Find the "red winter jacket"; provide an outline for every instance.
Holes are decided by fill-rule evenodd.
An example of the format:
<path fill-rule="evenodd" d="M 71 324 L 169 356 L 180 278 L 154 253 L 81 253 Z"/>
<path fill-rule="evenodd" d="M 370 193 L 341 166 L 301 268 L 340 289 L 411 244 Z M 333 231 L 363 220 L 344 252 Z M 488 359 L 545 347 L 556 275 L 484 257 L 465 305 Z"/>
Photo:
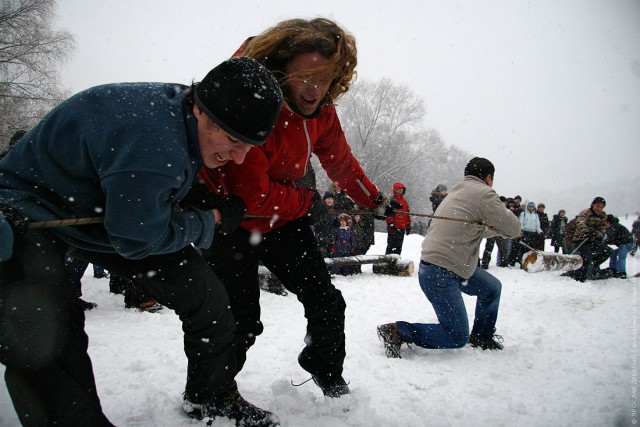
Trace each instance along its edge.
<path fill-rule="evenodd" d="M 405 229 L 411 224 L 411 220 L 410 215 L 396 214 L 392 217 L 388 217 L 386 220 L 387 224 L 394 224 L 394 227 L 398 229 Z M 393 186 L 393 199 L 401 205 L 401 209 L 395 209 L 405 212 L 410 212 L 409 205 L 404 196 L 399 194 L 398 191 L 400 188 L 404 188 L 406 192 L 406 188 L 404 184 L 400 182 L 396 182 Z"/>
<path fill-rule="evenodd" d="M 264 233 L 279 227 L 287 222 L 304 216 L 311 203 L 312 192 L 307 189 L 295 187 L 294 180 L 302 178 L 305 174 L 312 152 L 317 156 L 330 179 L 338 183 L 356 203 L 366 208 L 373 208 L 379 191 L 373 183 L 367 178 L 358 162 L 353 155 L 344 135 L 334 106 L 322 106 L 318 118 L 306 119 L 283 106 L 275 128 L 263 146 L 253 147 L 247 154 L 244 162 L 240 165 L 230 162 L 219 168 L 213 169 L 203 168 L 199 174 L 214 192 L 237 195 L 243 199 L 247 207 L 247 213 L 268 215 L 268 218 L 255 218 L 245 219 L 240 225 L 247 230 Z"/>

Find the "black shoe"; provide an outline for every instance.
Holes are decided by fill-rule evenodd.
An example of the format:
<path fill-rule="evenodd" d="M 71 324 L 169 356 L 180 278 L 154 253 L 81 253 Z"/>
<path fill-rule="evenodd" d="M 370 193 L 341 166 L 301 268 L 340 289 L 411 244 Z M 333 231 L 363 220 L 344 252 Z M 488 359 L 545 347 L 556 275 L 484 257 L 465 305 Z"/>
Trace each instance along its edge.
<path fill-rule="evenodd" d="M 492 337 L 483 340 L 476 336 L 471 336 L 469 339 L 469 344 L 475 348 L 479 347 L 483 350 L 501 350 L 504 348 L 502 344 L 503 340 L 502 336 L 494 334 Z"/>
<path fill-rule="evenodd" d="M 182 407 L 184 412 L 190 417 L 201 420 L 205 418 L 209 418 L 214 419 L 220 417 L 225 417 L 235 421 L 236 426 L 241 427 L 275 427 L 280 425 L 276 416 L 272 413 L 257 407 L 245 400 L 235 386 L 228 392 L 216 396 L 208 402 L 198 403 L 192 400 L 185 394 Z"/>
<path fill-rule="evenodd" d="M 383 343 L 385 348 L 385 355 L 389 358 L 401 358 L 400 348 L 403 342 L 403 341 L 400 337 L 396 323 L 386 324 L 377 326 L 377 334 L 379 338 Z"/>
<path fill-rule="evenodd" d="M 350 390 L 342 375 L 329 373 L 327 374 L 318 374 L 316 375 L 312 374 L 312 378 L 315 383 L 322 391 L 325 396 L 333 398 L 337 398 L 346 394 L 350 394 Z"/>
<path fill-rule="evenodd" d="M 615 278 L 623 279 L 627 279 L 627 276 L 625 272 L 615 272 L 614 275 Z"/>
<path fill-rule="evenodd" d="M 350 394 L 350 390 L 346 382 L 340 373 L 322 372 L 316 371 L 304 354 L 304 349 L 298 359 L 300 366 L 311 374 L 314 382 L 322 391 L 325 396 L 335 398 L 348 394 Z"/>
<path fill-rule="evenodd" d="M 82 299 L 83 298 L 78 298 L 78 300 L 81 306 L 84 311 L 88 311 L 93 309 L 97 307 L 97 304 L 92 302 L 88 302 Z"/>

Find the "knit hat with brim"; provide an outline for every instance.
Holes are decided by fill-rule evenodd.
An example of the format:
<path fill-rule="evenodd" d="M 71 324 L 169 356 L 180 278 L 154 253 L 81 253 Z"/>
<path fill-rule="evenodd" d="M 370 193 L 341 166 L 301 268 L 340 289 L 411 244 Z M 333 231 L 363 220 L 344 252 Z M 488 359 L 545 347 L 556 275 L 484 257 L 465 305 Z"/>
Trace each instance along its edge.
<path fill-rule="evenodd" d="M 253 145 L 262 145 L 273 129 L 277 120 L 282 102 L 282 94 L 277 81 L 267 69 L 254 60 L 246 57 L 237 57 L 226 61 L 211 70 L 197 86 L 194 93 L 194 102 L 201 110 L 225 132 L 243 142 Z"/>

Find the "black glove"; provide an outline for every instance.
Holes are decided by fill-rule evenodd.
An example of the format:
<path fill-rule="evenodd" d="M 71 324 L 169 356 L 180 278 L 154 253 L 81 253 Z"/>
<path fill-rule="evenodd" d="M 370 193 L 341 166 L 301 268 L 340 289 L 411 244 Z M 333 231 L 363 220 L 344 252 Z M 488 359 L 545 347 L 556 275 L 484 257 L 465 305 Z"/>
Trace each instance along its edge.
<path fill-rule="evenodd" d="M 329 216 L 328 207 L 325 202 L 322 198 L 317 190 L 310 190 L 312 194 L 311 204 L 307 211 L 307 216 L 313 225 Z"/>
<path fill-rule="evenodd" d="M 204 182 L 199 182 L 193 184 L 187 195 L 179 202 L 180 207 L 192 206 L 202 210 L 210 210 L 214 207 L 213 203 L 215 203 L 213 200 L 219 197 L 210 190 Z"/>
<path fill-rule="evenodd" d="M 26 233 L 30 219 L 21 214 L 19 211 L 14 208 L 4 205 L 0 205 L 0 210 L 8 223 L 11 227 L 15 235 L 22 235 Z"/>
<path fill-rule="evenodd" d="M 411 225 L 408 225 L 406 228 L 406 235 L 410 235 L 411 231 Z"/>
<path fill-rule="evenodd" d="M 220 230 L 225 235 L 233 233 L 238 227 L 243 220 L 246 212 L 246 208 L 241 198 L 233 195 L 212 197 L 208 201 L 210 208 L 208 209 L 216 209 L 220 211 L 222 217 L 220 222 L 216 227 L 216 231 Z"/>
<path fill-rule="evenodd" d="M 246 212 L 246 208 L 241 198 L 232 195 L 224 196 L 219 196 L 212 192 L 203 181 L 194 183 L 187 194 L 179 203 L 181 207 L 192 206 L 201 210 L 211 210 L 216 209 L 220 211 L 222 217 L 221 221 L 216 227 L 216 231 L 220 231 L 224 234 L 232 234 L 237 228 L 244 218 Z"/>
<path fill-rule="evenodd" d="M 384 220 L 388 217 L 392 217 L 395 213 L 393 208 L 391 206 L 389 199 L 384 193 L 380 192 L 377 197 L 374 203 L 378 206 L 374 210 L 374 218 L 380 220 Z"/>
<path fill-rule="evenodd" d="M 402 206 L 399 202 L 394 199 L 393 198 L 390 202 L 390 205 L 394 210 L 398 210 L 402 208 Z"/>

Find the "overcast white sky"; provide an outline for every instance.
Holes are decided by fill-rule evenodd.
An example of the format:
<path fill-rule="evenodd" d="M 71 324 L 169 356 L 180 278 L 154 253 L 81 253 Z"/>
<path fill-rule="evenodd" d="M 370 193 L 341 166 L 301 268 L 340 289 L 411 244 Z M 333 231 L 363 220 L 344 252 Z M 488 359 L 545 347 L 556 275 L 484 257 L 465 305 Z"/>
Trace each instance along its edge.
<path fill-rule="evenodd" d="M 162 81 L 184 83 L 200 80 L 210 69 L 231 55 L 243 40 L 284 19 L 324 16 L 336 21 L 357 37 L 359 54 L 358 78 L 375 80 L 384 77 L 406 85 L 424 99 L 427 110 L 425 126 L 437 129 L 446 142 L 492 160 L 497 167 L 495 187 L 500 194 L 512 195 L 545 188 L 554 191 L 583 183 L 608 181 L 620 177 L 639 177 L 640 139 L 640 0 L 505 1 L 363 0 L 282 1 L 140 0 L 59 0 L 57 27 L 72 32 L 78 47 L 70 62 L 62 67 L 63 83 L 73 92 L 102 83 L 126 81 Z"/>

